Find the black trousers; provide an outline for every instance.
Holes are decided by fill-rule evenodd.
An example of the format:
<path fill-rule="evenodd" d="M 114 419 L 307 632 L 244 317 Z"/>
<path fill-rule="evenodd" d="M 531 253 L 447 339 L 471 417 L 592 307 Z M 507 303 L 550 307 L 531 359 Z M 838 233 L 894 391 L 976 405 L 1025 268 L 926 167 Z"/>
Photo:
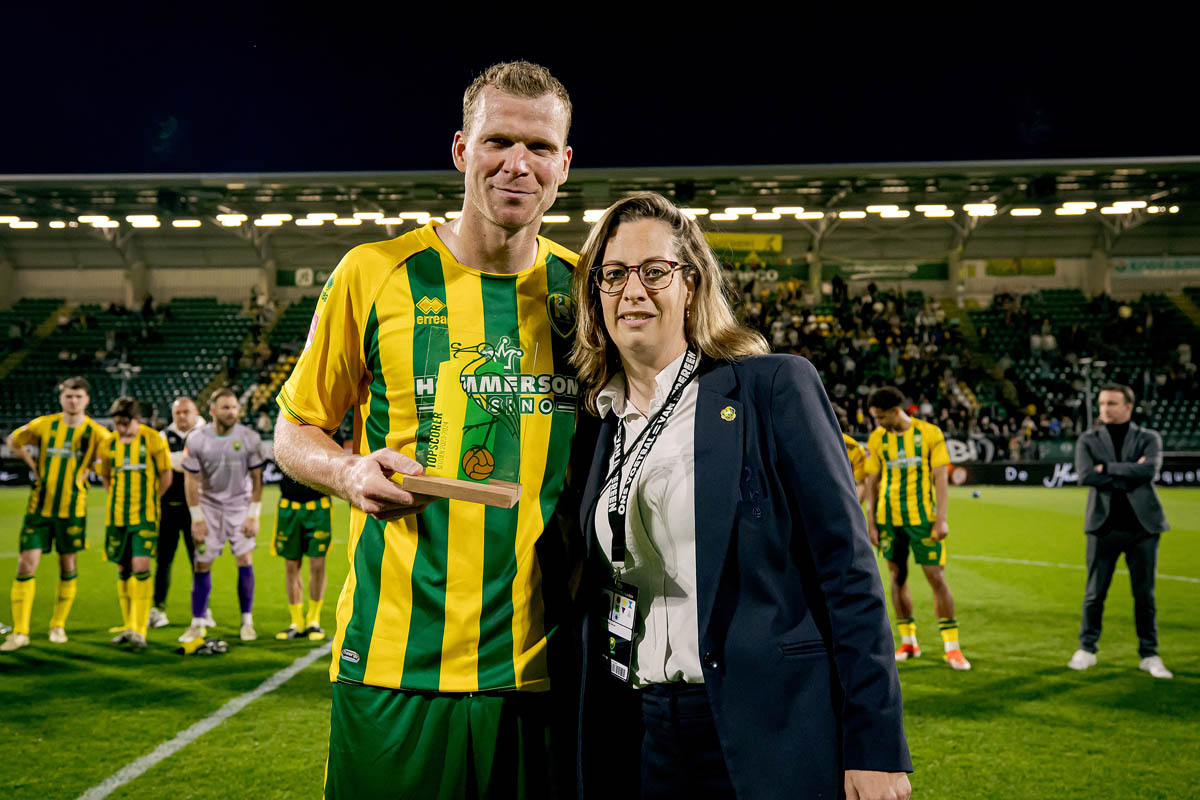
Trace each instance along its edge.
<path fill-rule="evenodd" d="M 1087 580 L 1079 638 L 1080 648 L 1095 654 L 1101 633 L 1104 604 L 1118 560 L 1123 553 L 1130 575 L 1134 601 L 1135 625 L 1139 643 L 1139 653 L 1142 658 L 1157 654 L 1156 610 L 1154 592 L 1157 558 L 1160 536 L 1143 531 L 1111 530 L 1087 534 Z"/>
<path fill-rule="evenodd" d="M 730 780 L 704 685 L 673 683 L 646 687 L 640 691 L 643 725 L 644 729 L 641 754 L 641 797 L 645 800 L 688 798 L 734 798 L 735 794 Z"/>
<path fill-rule="evenodd" d="M 171 567 L 177 551 L 179 539 L 182 534 L 189 562 L 194 566 L 195 545 L 191 532 L 191 517 L 187 506 L 183 504 L 178 505 L 163 503 L 157 549 L 153 605 L 161 609 L 165 605 L 171 581 Z"/>

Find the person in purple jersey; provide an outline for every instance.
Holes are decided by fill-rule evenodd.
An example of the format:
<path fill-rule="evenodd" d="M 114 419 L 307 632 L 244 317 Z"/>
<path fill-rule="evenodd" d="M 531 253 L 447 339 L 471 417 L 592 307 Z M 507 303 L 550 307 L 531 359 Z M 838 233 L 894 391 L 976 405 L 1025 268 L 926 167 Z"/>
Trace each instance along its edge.
<path fill-rule="evenodd" d="M 254 593 L 254 574 L 252 562 L 261 511 L 263 454 L 261 439 L 255 431 L 238 423 L 240 407 L 234 392 L 226 387 L 215 391 L 210 400 L 211 424 L 192 431 L 187 438 L 182 466 L 185 472 L 185 492 L 192 522 L 192 535 L 196 545 L 192 600 L 192 623 L 178 641 L 187 642 L 206 636 L 204 616 L 211 591 L 211 566 L 228 541 L 238 566 L 238 592 L 241 614 L 240 638 L 246 642 L 257 638 L 251 613 Z"/>

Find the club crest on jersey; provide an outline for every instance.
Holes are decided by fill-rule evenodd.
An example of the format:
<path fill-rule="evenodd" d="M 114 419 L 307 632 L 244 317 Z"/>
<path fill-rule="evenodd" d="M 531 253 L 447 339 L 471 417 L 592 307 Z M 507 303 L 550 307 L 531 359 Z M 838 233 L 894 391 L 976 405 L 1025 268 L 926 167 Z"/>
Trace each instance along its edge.
<path fill-rule="evenodd" d="M 573 334 L 576 324 L 576 305 L 574 299 L 568 294 L 561 292 L 552 292 L 547 295 L 546 304 L 548 317 L 553 329 L 560 337 L 567 338 Z"/>
<path fill-rule="evenodd" d="M 419 313 L 415 320 L 416 324 L 425 324 L 444 325 L 448 324 L 446 315 L 442 313 L 447 307 L 444 301 L 437 297 L 423 296 L 415 305 Z"/>
<path fill-rule="evenodd" d="M 235 440 L 232 444 L 234 451 L 241 451 L 243 444 L 241 440 Z"/>
<path fill-rule="evenodd" d="M 324 286 L 320 298 L 320 302 L 325 302 L 328 298 L 330 289 L 333 287 L 335 280 L 335 276 L 331 274 Z"/>

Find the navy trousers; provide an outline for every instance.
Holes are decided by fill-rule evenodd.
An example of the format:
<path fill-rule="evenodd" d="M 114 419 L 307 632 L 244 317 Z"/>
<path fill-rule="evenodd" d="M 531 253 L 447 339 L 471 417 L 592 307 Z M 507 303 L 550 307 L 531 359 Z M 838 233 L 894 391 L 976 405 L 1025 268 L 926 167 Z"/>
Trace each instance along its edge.
<path fill-rule="evenodd" d="M 1139 654 L 1143 658 L 1157 654 L 1156 609 L 1154 591 L 1157 556 L 1160 536 L 1143 531 L 1107 530 L 1100 533 L 1087 533 L 1087 580 L 1079 638 L 1080 648 L 1091 653 L 1097 652 L 1105 601 L 1119 558 L 1123 553 L 1130 575 L 1134 603 L 1135 625 L 1139 643 Z"/>
<path fill-rule="evenodd" d="M 692 798 L 718 799 L 735 797 L 722 752 L 705 687 L 697 684 L 672 683 L 645 687 L 640 692 L 644 731 L 641 755 L 641 797 L 645 800 Z"/>

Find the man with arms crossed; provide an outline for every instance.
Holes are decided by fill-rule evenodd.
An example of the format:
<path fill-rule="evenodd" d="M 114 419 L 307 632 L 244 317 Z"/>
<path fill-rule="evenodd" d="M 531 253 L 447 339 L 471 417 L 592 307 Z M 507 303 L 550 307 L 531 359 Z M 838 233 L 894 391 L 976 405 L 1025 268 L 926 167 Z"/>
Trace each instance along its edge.
<path fill-rule="evenodd" d="M 169 453 L 166 442 L 157 431 L 141 423 L 138 403 L 132 397 L 118 397 L 109 410 L 116 430 L 100 449 L 98 470 L 108 493 L 106 508 L 106 560 L 118 565 L 118 593 L 125 629 L 112 640 L 112 644 L 127 644 L 138 650 L 145 648 L 148 620 L 153 590 L 150 578 L 150 564 L 156 548 L 159 499 L 172 483 Z"/>
<path fill-rule="evenodd" d="M 17 573 L 11 592 L 13 631 L 0 646 L 0 651 L 9 652 L 28 645 L 36 582 L 34 578 L 42 553 L 57 548 L 59 553 L 60 579 L 49 631 L 49 641 L 56 643 L 66 643 L 65 623 L 77 592 L 76 553 L 86 547 L 86 496 L 88 471 L 93 467 L 99 447 L 109 437 L 109 432 L 84 414 L 90 400 L 88 382 L 82 376 L 65 379 L 58 387 L 61 412 L 37 418 L 13 432 L 7 442 L 10 449 L 29 466 L 35 477 L 21 530 Z M 36 461 L 24 448 L 31 443 L 39 448 Z"/>
<path fill-rule="evenodd" d="M 904 397 L 897 388 L 885 386 L 874 392 L 868 400 L 869 412 L 878 426 L 869 437 L 865 469 L 868 530 L 873 545 L 881 548 L 891 576 L 891 594 L 902 642 L 895 655 L 897 662 L 920 657 L 912 599 L 907 584 L 909 549 L 930 584 L 944 646 L 944 660 L 955 670 L 970 670 L 970 665 L 960 649 L 953 596 L 945 578 L 947 522 L 949 457 L 942 431 L 931 423 L 909 417 L 903 408 Z"/>
<path fill-rule="evenodd" d="M 198 408 L 191 397 L 178 397 L 172 404 L 172 422 L 162 434 L 168 445 L 173 473 L 172 479 L 163 497 L 157 549 L 153 604 L 149 616 L 149 627 L 154 628 L 165 627 L 170 623 L 166 613 L 167 596 L 170 586 L 172 565 L 181 537 L 184 543 L 189 563 L 194 571 L 195 547 L 191 534 L 191 519 L 185 495 L 185 481 L 182 464 L 186 439 L 192 430 L 205 423 L 198 413 Z M 210 613 L 205 609 L 205 626 L 214 626 Z"/>
<path fill-rule="evenodd" d="M 281 408 L 275 442 L 278 464 L 308 486 L 346 498 L 352 505 L 348 552 L 351 570 L 338 602 L 331 677 L 334 682 L 326 797 L 535 797 L 573 791 L 573 786 L 552 787 L 550 742 L 569 739 L 550 736 L 550 673 L 560 637 L 554 613 L 565 592 L 565 565 L 550 561 L 559 522 L 551 522 L 564 487 L 578 386 L 567 360 L 573 329 L 568 280 L 576 255 L 536 234 L 569 171 L 570 100 L 563 86 L 541 66 L 520 62 L 492 66 L 471 84 L 463 98 L 463 128 L 453 137 L 452 162 L 466 176 L 462 216 L 444 226 L 433 223 L 391 241 L 359 246 L 344 258 L 322 293 L 306 350 L 277 398 Z M 510 449 L 495 451 L 496 464 L 520 469 L 523 496 L 512 510 L 412 495 L 390 477 L 418 473 L 431 445 L 435 394 L 471 383 L 480 366 L 511 376 L 522 397 L 497 397 L 498 405 L 513 409 L 520 436 Z M 356 408 L 354 454 L 347 454 L 329 437 L 350 407 Z M 564 708 L 578 704 L 571 695 L 558 701 Z"/>
<path fill-rule="evenodd" d="M 244 642 L 257 639 L 251 614 L 255 584 L 252 562 L 261 511 L 263 454 L 260 437 L 251 429 L 238 423 L 240 408 L 234 392 L 226 387 L 215 391 L 210 399 L 211 424 L 193 430 L 188 437 L 182 466 L 185 471 L 185 493 L 192 521 L 192 535 L 197 545 L 192 597 L 192 623 L 178 641 L 187 642 L 206 636 L 205 616 L 211 592 L 211 567 L 227 540 L 238 565 L 238 595 L 241 613 L 240 637 Z"/>
<path fill-rule="evenodd" d="M 1081 484 L 1089 487 L 1085 526 L 1087 579 L 1078 648 L 1067 666 L 1080 671 L 1095 665 L 1105 600 L 1119 558 L 1123 552 L 1131 579 L 1141 669 L 1156 678 L 1169 679 L 1173 677 L 1158 654 L 1154 586 L 1160 533 L 1170 529 L 1153 483 L 1162 463 L 1161 440 L 1158 433 L 1131 422 L 1134 394 L 1129 386 L 1114 384 L 1103 387 L 1099 395 L 1100 426 L 1081 435 L 1076 446 L 1076 470 Z"/>

